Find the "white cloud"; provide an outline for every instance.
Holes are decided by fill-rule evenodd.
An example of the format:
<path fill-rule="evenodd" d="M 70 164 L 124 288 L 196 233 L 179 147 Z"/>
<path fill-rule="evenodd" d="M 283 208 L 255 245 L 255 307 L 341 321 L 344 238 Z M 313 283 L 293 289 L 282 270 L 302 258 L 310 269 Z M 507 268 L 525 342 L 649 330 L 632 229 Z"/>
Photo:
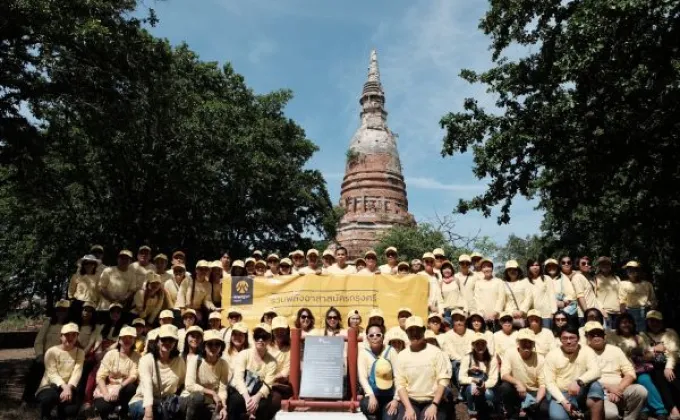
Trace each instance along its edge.
<path fill-rule="evenodd" d="M 263 38 L 256 41 L 251 44 L 248 54 L 248 58 L 250 62 L 254 64 L 258 64 L 265 58 L 269 56 L 274 53 L 276 49 L 276 45 L 274 41 L 267 39 Z"/>
<path fill-rule="evenodd" d="M 428 177 L 410 176 L 406 176 L 405 181 L 408 188 L 412 188 L 447 191 L 462 192 L 482 192 L 486 187 L 483 183 L 465 184 L 451 184 L 443 183 L 433 178 Z"/>

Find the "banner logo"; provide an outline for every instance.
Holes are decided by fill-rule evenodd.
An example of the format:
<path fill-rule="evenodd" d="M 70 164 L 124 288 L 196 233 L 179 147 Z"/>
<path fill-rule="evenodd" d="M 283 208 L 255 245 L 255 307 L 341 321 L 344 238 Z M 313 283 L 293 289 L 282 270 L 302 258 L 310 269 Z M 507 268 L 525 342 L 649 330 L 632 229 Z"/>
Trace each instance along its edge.
<path fill-rule="evenodd" d="M 238 277 L 232 278 L 231 285 L 231 305 L 253 305 L 253 287 L 254 283 L 252 278 L 245 276 L 247 277 Z"/>

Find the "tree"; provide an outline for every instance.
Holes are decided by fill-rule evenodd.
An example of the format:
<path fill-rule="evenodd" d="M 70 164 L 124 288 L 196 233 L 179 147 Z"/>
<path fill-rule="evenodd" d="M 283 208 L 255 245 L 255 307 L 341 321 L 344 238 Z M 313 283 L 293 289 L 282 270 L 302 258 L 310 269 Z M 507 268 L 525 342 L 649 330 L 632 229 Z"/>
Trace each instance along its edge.
<path fill-rule="evenodd" d="M 529 259 L 539 260 L 541 262 L 553 256 L 545 254 L 544 250 L 545 246 L 541 237 L 537 235 L 528 235 L 524 238 L 511 234 L 508 239 L 505 245 L 498 250 L 498 255 L 497 267 L 500 267 L 509 260 L 517 260 L 524 273 L 526 273 L 526 264 Z"/>
<path fill-rule="evenodd" d="M 321 172 L 303 168 L 317 148 L 306 136 L 303 129 L 283 114 L 292 93 L 286 89 L 256 96 L 229 64 L 221 68 L 215 63 L 202 62 L 186 45 L 174 47 L 141 29 L 142 21 L 130 16 L 137 6 L 135 1 L 96 0 L 86 3 L 13 0 L 0 6 L 4 43 L 0 43 L 0 62 L 13 64 L 0 73 L 5 90 L 0 90 L 0 216 L 0 249 L 6 262 L 0 269 L 0 293 L 10 298 L 0 303 L 0 316 L 18 300 L 34 292 L 48 298 L 48 305 L 61 295 L 75 262 L 95 242 L 106 246 L 111 261 L 119 249 L 148 244 L 156 250 L 170 252 L 178 248 L 188 252 L 190 260 L 217 258 L 221 250 L 231 250 L 234 255 L 243 255 L 253 248 L 280 252 L 311 245 L 310 237 L 333 237 L 329 222 L 332 207 Z M 156 20 L 152 12 L 144 22 L 152 23 Z"/>
<path fill-rule="evenodd" d="M 475 98 L 466 98 L 462 110 L 442 117 L 441 124 L 446 130 L 442 153 L 447 156 L 472 149 L 475 157 L 474 175 L 490 180 L 486 192 L 457 206 L 459 211 L 479 210 L 489 217 L 493 205 L 502 204 L 498 223 L 509 223 L 512 201 L 518 196 L 537 198 L 546 215 L 542 227 L 551 250 L 561 248 L 590 255 L 610 255 L 621 262 L 633 257 L 645 263 L 661 283 L 677 278 L 680 271 L 680 246 L 672 239 L 680 235 L 680 187 L 677 161 L 680 156 L 678 112 L 680 108 L 679 59 L 680 1 L 613 0 L 597 2 L 537 2 L 526 0 L 493 2 L 480 24 L 480 29 L 490 37 L 494 67 L 481 73 L 463 69 L 460 76 L 472 83 L 483 83 L 496 97 L 497 112 L 484 109 Z M 506 56 L 510 47 L 525 54 L 515 59 Z M 677 289 L 666 287 L 664 292 L 672 292 L 677 300 Z"/>

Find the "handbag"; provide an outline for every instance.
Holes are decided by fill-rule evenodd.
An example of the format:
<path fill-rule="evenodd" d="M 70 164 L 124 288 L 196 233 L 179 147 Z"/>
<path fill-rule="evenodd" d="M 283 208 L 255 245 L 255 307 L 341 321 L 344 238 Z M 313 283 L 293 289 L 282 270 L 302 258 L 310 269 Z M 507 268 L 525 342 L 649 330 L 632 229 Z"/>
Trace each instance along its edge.
<path fill-rule="evenodd" d="M 244 381 L 249 395 L 254 395 L 261 389 L 263 385 L 265 385 L 258 374 L 253 372 L 249 370 L 245 370 L 244 375 Z"/>
<path fill-rule="evenodd" d="M 577 302 L 576 301 L 572 301 L 569 305 L 565 306 L 562 310 L 568 315 L 572 316 L 576 314 L 578 310 Z M 564 301 L 565 295 L 563 292 L 563 288 L 564 276 L 560 276 L 560 292 L 556 295 L 556 299 L 560 301 Z"/>
<path fill-rule="evenodd" d="M 654 359 L 652 363 L 657 367 L 664 368 L 666 364 L 667 360 L 666 354 L 664 352 L 660 352 L 654 351 Z M 659 344 L 663 344 L 662 342 L 658 342 L 651 338 L 647 332 L 643 333 L 646 335 L 650 342 L 652 346 L 653 347 Z"/>
<path fill-rule="evenodd" d="M 178 395 L 170 395 L 163 397 L 160 382 L 161 381 L 159 365 L 157 360 L 155 360 L 156 375 L 158 380 L 157 387 L 160 398 L 160 401 L 157 407 L 157 412 L 163 420 L 179 420 L 180 403 Z"/>

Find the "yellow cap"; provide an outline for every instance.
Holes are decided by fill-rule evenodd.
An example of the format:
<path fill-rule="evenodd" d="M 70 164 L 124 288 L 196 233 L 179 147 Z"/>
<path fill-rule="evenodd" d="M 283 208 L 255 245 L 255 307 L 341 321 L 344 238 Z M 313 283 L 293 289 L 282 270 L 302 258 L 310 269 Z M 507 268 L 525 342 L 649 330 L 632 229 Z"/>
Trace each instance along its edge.
<path fill-rule="evenodd" d="M 304 257 L 305 255 L 305 254 L 302 250 L 298 249 L 298 250 L 293 251 L 291 255 L 294 256 L 300 256 Z"/>
<path fill-rule="evenodd" d="M 397 264 L 397 268 L 403 267 L 410 268 L 410 264 L 408 262 L 402 261 Z"/>
<path fill-rule="evenodd" d="M 222 264 L 220 260 L 215 260 L 210 263 L 210 268 L 216 268 L 223 269 Z"/>
<path fill-rule="evenodd" d="M 347 316 L 347 320 L 354 316 L 359 316 L 361 319 L 361 315 L 359 310 L 354 308 L 355 309 L 350 309 Z"/>
<path fill-rule="evenodd" d="M 640 266 L 639 262 L 632 260 L 625 264 L 624 268 L 640 268 Z"/>
<path fill-rule="evenodd" d="M 543 265 L 546 267 L 551 264 L 558 266 L 559 266 L 559 264 L 557 260 L 553 258 L 548 258 L 550 259 L 545 260 Z"/>
<path fill-rule="evenodd" d="M 483 255 L 477 252 L 473 252 L 470 256 L 471 260 L 477 258 L 481 258 L 479 259 L 483 258 Z"/>
<path fill-rule="evenodd" d="M 444 256 L 446 255 L 444 250 L 441 248 L 437 248 L 433 250 L 432 253 L 435 257 L 440 256 Z"/>
<path fill-rule="evenodd" d="M 422 318 L 418 316 L 411 316 L 406 320 L 405 329 L 407 330 L 412 327 L 416 327 L 425 328 L 425 326 L 424 322 Z"/>
<path fill-rule="evenodd" d="M 183 251 L 179 250 L 173 252 L 172 257 L 173 259 L 179 256 L 184 257 L 186 257 L 185 253 Z"/>
<path fill-rule="evenodd" d="M 534 342 L 536 341 L 536 336 L 534 332 L 527 328 L 522 328 L 524 329 L 519 330 L 516 337 L 516 341 L 527 340 Z"/>
<path fill-rule="evenodd" d="M 528 311 L 526 316 L 527 320 L 528 318 L 533 316 L 534 317 L 542 318 L 541 314 L 538 310 L 534 309 L 532 309 Z"/>
<path fill-rule="evenodd" d="M 590 321 L 585 323 L 584 330 L 586 334 L 592 331 L 596 330 L 600 330 L 604 331 L 604 328 L 601 323 L 600 323 L 596 321 Z"/>
<path fill-rule="evenodd" d="M 119 337 L 129 336 L 134 337 L 138 336 L 137 335 L 136 330 L 134 327 L 129 326 L 125 326 L 120 330 Z"/>
<path fill-rule="evenodd" d="M 176 327 L 174 325 L 170 324 L 166 324 L 161 326 L 160 327 L 157 331 L 157 337 L 160 338 L 171 338 L 175 340 L 178 340 L 178 331 Z"/>
<path fill-rule="evenodd" d="M 114 302 L 109 305 L 109 311 L 113 310 L 113 309 L 117 308 L 121 310 L 123 309 L 123 305 L 117 302 Z"/>
<path fill-rule="evenodd" d="M 125 249 L 119 252 L 118 256 L 127 256 L 125 257 L 133 258 L 133 255 L 131 251 L 126 249 Z"/>
<path fill-rule="evenodd" d="M 368 258 L 366 257 L 371 256 L 377 257 L 377 254 L 374 249 L 370 249 L 366 251 L 364 255 L 364 258 Z"/>
<path fill-rule="evenodd" d="M 274 260 L 278 261 L 280 259 L 278 255 L 274 253 L 270 254 L 269 254 L 266 259 L 267 261 Z"/>
<path fill-rule="evenodd" d="M 151 251 L 151 247 L 150 247 L 147 245 L 143 245 L 138 248 L 138 252 L 147 251 Z"/>
<path fill-rule="evenodd" d="M 255 262 L 255 266 L 262 266 L 267 267 L 266 261 L 262 260 L 259 260 Z"/>
<path fill-rule="evenodd" d="M 646 316 L 646 319 L 652 319 L 663 320 L 663 316 L 661 312 L 657 310 L 652 310 L 648 312 Z"/>
<path fill-rule="evenodd" d="M 470 255 L 464 254 L 463 254 L 459 256 L 458 261 L 459 263 L 463 262 L 467 262 L 471 263 L 471 259 Z"/>
<path fill-rule="evenodd" d="M 473 343 L 480 341 L 488 342 L 486 337 L 483 333 L 477 332 L 472 335 L 472 338 L 470 342 Z"/>
<path fill-rule="evenodd" d="M 461 309 L 453 309 L 455 310 L 451 311 L 451 317 L 453 317 L 455 315 L 459 315 L 465 317 L 463 318 L 467 318 L 466 312 Z"/>
<path fill-rule="evenodd" d="M 354 264 L 355 266 L 359 264 L 361 261 L 365 266 L 366 264 L 366 260 L 363 258 L 357 258 L 356 260 L 355 258 Z"/>
<path fill-rule="evenodd" d="M 279 329 L 285 329 L 289 327 L 288 318 L 284 316 L 278 316 L 272 319 L 272 330 Z"/>
<path fill-rule="evenodd" d="M 307 251 L 306 256 L 309 257 L 310 255 L 314 255 L 318 256 L 319 255 L 319 251 L 316 249 L 312 248 Z"/>
<path fill-rule="evenodd" d="M 405 331 L 404 331 L 400 328 L 389 329 L 385 337 L 385 341 L 388 343 L 394 340 L 399 340 L 405 343 L 409 341 L 408 336 Z"/>
<path fill-rule="evenodd" d="M 158 253 L 153 259 L 153 261 L 155 261 L 159 259 L 163 260 L 168 261 L 168 256 L 162 253 Z"/>
<path fill-rule="evenodd" d="M 385 254 L 386 255 L 391 252 L 398 253 L 398 252 L 397 248 L 393 246 L 390 246 L 386 248 L 384 252 Z"/>
<path fill-rule="evenodd" d="M 232 326 L 232 330 L 235 331 L 242 332 L 240 333 L 246 334 L 248 333 L 248 329 L 247 325 L 243 322 L 238 322 Z"/>
<path fill-rule="evenodd" d="M 283 265 L 292 266 L 292 262 L 291 259 L 287 258 L 284 258 L 280 260 L 280 265 Z"/>
<path fill-rule="evenodd" d="M 206 260 L 202 260 L 204 259 L 200 260 L 199 260 L 196 265 L 196 269 L 203 268 L 210 268 L 210 263 Z"/>
<path fill-rule="evenodd" d="M 491 259 L 486 258 L 482 258 L 481 262 L 479 263 L 482 265 L 486 263 L 491 264 L 492 268 L 493 266 L 493 261 L 489 260 Z"/>
<path fill-rule="evenodd" d="M 397 315 L 402 312 L 409 312 L 407 313 L 412 314 L 412 310 L 408 307 L 402 307 L 398 309 L 397 314 Z"/>
<path fill-rule="evenodd" d="M 64 325 L 63 325 L 60 332 L 62 335 L 70 333 L 79 333 L 79 328 L 77 324 L 75 323 L 68 323 Z"/>
<path fill-rule="evenodd" d="M 245 268 L 245 263 L 241 260 L 236 260 L 231 263 L 232 268 L 235 267 Z"/>
<path fill-rule="evenodd" d="M 209 330 L 204 332 L 203 337 L 203 341 L 207 343 L 207 342 L 212 341 L 218 341 L 224 344 L 224 341 L 219 331 L 215 330 Z"/>
<path fill-rule="evenodd" d="M 156 274 L 151 274 L 148 278 L 147 282 L 150 283 L 160 283 L 162 282 L 161 277 L 160 275 Z"/>
<path fill-rule="evenodd" d="M 392 363 L 381 357 L 376 360 L 372 368 L 374 374 L 376 387 L 380 390 L 388 391 L 392 389 L 394 385 L 394 380 Z"/>
<path fill-rule="evenodd" d="M 334 258 L 334 252 L 329 249 L 325 249 L 322 254 L 323 257 L 330 256 Z"/>
<path fill-rule="evenodd" d="M 261 330 L 269 334 L 273 333 L 272 332 L 272 328 L 269 324 L 265 323 L 258 323 L 253 329 L 253 333 L 254 335 L 257 330 Z"/>
<path fill-rule="evenodd" d="M 474 316 L 480 317 L 480 318 L 484 319 L 484 318 L 481 312 L 477 311 L 473 311 L 469 313 L 468 318 L 470 318 Z"/>
<path fill-rule="evenodd" d="M 60 300 L 55 304 L 55 308 L 59 309 L 59 308 L 63 309 L 67 309 L 71 307 L 70 306 L 71 302 L 68 300 Z"/>
<path fill-rule="evenodd" d="M 517 261 L 515 260 L 510 260 L 506 262 L 505 267 L 506 271 L 508 269 L 519 269 L 519 265 Z"/>
<path fill-rule="evenodd" d="M 193 315 L 195 318 L 197 315 L 197 314 L 195 310 L 190 308 L 186 309 L 182 312 L 182 317 L 184 317 L 188 315 Z"/>
<path fill-rule="evenodd" d="M 174 314 L 173 311 L 167 309 L 160 312 L 159 319 L 168 318 L 174 318 Z"/>
<path fill-rule="evenodd" d="M 92 309 L 96 309 L 96 307 L 94 303 L 90 301 L 89 301 L 84 302 L 82 306 L 84 310 L 84 308 L 88 307 Z"/>
<path fill-rule="evenodd" d="M 276 315 L 277 314 L 277 310 L 273 307 L 268 307 L 264 309 L 263 314 L 272 314 Z"/>
<path fill-rule="evenodd" d="M 263 255 L 262 251 L 258 250 L 254 250 L 252 253 L 253 256 L 257 255 L 258 256 L 262 257 Z"/>
<path fill-rule="evenodd" d="M 368 317 L 369 319 L 373 317 L 379 317 L 384 319 L 384 313 L 381 309 L 377 308 L 373 308 L 369 313 Z"/>
<path fill-rule="evenodd" d="M 191 333 L 195 333 L 193 332 L 200 334 L 202 337 L 204 334 L 204 330 L 200 327 L 195 325 L 190 327 L 186 330 L 186 335 L 188 335 Z"/>
<path fill-rule="evenodd" d="M 438 318 L 441 320 L 442 316 L 438 313 L 434 312 L 435 313 L 430 313 L 427 319 L 428 319 L 429 322 L 431 319 Z"/>
<path fill-rule="evenodd" d="M 434 260 L 435 258 L 434 254 L 431 252 L 425 252 L 422 257 L 422 259 L 423 261 L 427 259 L 429 259 Z"/>
<path fill-rule="evenodd" d="M 228 316 L 232 314 L 237 314 L 242 316 L 242 311 L 235 307 L 229 307 L 227 311 L 227 314 Z"/>
<path fill-rule="evenodd" d="M 132 322 L 132 326 L 140 325 L 145 326 L 146 324 L 144 319 L 140 318 L 135 318 Z"/>
<path fill-rule="evenodd" d="M 513 318 L 513 315 L 509 312 L 503 311 L 505 312 L 501 312 L 498 319 L 501 320 L 504 318 Z"/>
<path fill-rule="evenodd" d="M 428 330 L 425 331 L 424 336 L 425 339 L 436 339 L 436 335 L 433 331 L 428 329 Z"/>
<path fill-rule="evenodd" d="M 185 264 L 184 264 L 178 263 L 180 264 L 173 264 L 172 268 L 174 272 L 175 267 L 176 268 L 181 268 L 181 269 L 186 271 L 186 267 Z"/>
<path fill-rule="evenodd" d="M 216 319 L 221 320 L 222 318 L 221 313 L 217 311 L 213 311 L 215 312 L 211 312 L 209 316 L 209 320 Z"/>
<path fill-rule="evenodd" d="M 249 257 L 245 259 L 244 265 L 251 263 L 255 264 L 258 261 L 255 258 Z"/>

